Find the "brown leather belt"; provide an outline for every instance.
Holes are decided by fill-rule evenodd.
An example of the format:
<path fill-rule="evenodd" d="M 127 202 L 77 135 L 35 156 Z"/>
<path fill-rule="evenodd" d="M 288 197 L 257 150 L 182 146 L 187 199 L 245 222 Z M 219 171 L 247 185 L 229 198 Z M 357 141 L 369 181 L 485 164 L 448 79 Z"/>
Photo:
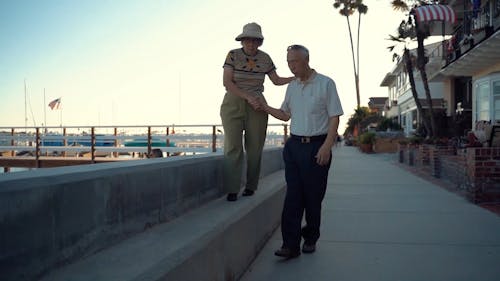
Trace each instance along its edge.
<path fill-rule="evenodd" d="M 301 142 L 302 143 L 308 143 L 318 141 L 323 141 L 326 139 L 327 135 L 309 136 L 300 136 L 291 134 L 291 138 L 292 138 Z"/>

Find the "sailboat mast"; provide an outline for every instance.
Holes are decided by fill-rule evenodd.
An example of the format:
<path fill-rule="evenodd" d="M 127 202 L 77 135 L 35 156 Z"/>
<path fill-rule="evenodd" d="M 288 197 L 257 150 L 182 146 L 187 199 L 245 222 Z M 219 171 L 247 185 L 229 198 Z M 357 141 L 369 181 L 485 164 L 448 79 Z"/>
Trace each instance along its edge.
<path fill-rule="evenodd" d="M 24 98 L 25 110 L 24 114 L 25 118 L 25 129 L 27 129 L 27 124 L 28 120 L 27 115 L 27 100 L 26 83 L 26 79 L 24 79 Z"/>
<path fill-rule="evenodd" d="M 45 87 L 44 90 L 44 99 L 43 103 L 44 107 L 43 105 L 44 111 L 44 119 L 45 133 L 47 133 L 47 128 L 46 113 L 46 106 L 47 108 L 46 98 Z"/>

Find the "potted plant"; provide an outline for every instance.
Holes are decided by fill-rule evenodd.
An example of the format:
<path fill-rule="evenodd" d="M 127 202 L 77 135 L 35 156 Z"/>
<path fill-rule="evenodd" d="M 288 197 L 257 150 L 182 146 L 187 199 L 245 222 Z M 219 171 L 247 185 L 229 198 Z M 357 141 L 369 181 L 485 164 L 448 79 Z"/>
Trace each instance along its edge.
<path fill-rule="evenodd" d="M 365 132 L 359 136 L 359 146 L 362 152 L 366 153 L 370 153 L 373 152 L 373 143 L 374 145 L 376 139 L 376 135 L 375 132 Z"/>

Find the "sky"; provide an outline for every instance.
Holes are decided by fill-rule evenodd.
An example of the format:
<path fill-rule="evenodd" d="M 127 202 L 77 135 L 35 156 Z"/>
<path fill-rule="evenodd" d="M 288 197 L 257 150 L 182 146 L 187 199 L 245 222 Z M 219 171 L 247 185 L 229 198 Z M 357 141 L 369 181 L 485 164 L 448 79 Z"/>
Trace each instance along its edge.
<path fill-rule="evenodd" d="M 0 126 L 64 126 L 76 126 L 202 124 L 221 124 L 219 112 L 225 90 L 222 84 L 223 63 L 228 51 L 242 46 L 234 38 L 242 32 L 243 25 L 254 21 L 261 25 L 265 40 L 260 49 L 271 55 L 280 76 L 291 76 L 286 61 L 286 47 L 292 44 L 302 44 L 310 50 L 310 66 L 335 80 L 344 111 L 339 130 L 342 134 L 347 120 L 356 106 L 352 58 L 346 19 L 334 9 L 332 0 L 255 0 L 251 1 L 233 0 L 79 0 L 0 0 Z M 387 89 L 380 86 L 382 79 L 394 66 L 392 55 L 386 48 L 392 43 L 387 40 L 389 34 L 393 34 L 404 15 L 391 9 L 389 0 L 364 0 L 369 12 L 362 16 L 360 39 L 360 80 L 361 104 L 366 106 L 370 97 L 387 97 Z M 286 86 L 276 86 L 266 77 L 264 94 L 269 104 L 279 108 L 284 97 Z M 51 110 L 47 103 L 61 97 L 60 109 Z M 357 16 L 351 18 L 352 27 L 356 30 Z M 282 122 L 271 117 L 268 123 L 277 124 Z"/>

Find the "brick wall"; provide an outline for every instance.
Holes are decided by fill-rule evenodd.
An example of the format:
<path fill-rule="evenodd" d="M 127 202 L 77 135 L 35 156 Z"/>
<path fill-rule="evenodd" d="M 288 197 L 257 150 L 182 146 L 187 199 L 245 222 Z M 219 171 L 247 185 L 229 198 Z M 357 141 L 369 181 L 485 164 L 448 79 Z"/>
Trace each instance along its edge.
<path fill-rule="evenodd" d="M 500 147 L 481 147 L 479 148 L 469 148 L 465 150 L 467 165 L 467 174 L 471 181 L 471 189 L 474 201 L 493 201 L 500 200 Z"/>
<path fill-rule="evenodd" d="M 377 137 L 375 142 L 373 146 L 373 151 L 377 153 L 393 153 L 398 151 L 398 142 L 402 139 L 400 138 L 387 138 Z"/>
<path fill-rule="evenodd" d="M 454 147 L 450 146 L 443 146 L 433 145 L 428 147 L 429 153 L 429 160 L 431 176 L 432 174 L 434 177 L 441 178 L 443 170 L 446 166 L 442 163 L 443 159 L 447 156 L 451 156 L 456 155 L 456 151 Z"/>
<path fill-rule="evenodd" d="M 475 202 L 485 202 L 500 201 L 500 147 L 488 147 L 457 149 L 451 146 L 424 145 L 419 146 L 405 145 L 399 145 L 399 158 L 400 162 L 414 167 L 422 172 L 452 183 L 458 189 L 465 192 L 469 197 L 469 199 Z"/>
<path fill-rule="evenodd" d="M 449 182 L 453 183 L 456 188 L 462 190 L 466 191 L 470 184 L 470 179 L 467 173 L 467 167 L 466 156 L 463 149 L 462 150 L 458 150 L 456 155 L 443 155 L 441 158 L 441 178 Z"/>

